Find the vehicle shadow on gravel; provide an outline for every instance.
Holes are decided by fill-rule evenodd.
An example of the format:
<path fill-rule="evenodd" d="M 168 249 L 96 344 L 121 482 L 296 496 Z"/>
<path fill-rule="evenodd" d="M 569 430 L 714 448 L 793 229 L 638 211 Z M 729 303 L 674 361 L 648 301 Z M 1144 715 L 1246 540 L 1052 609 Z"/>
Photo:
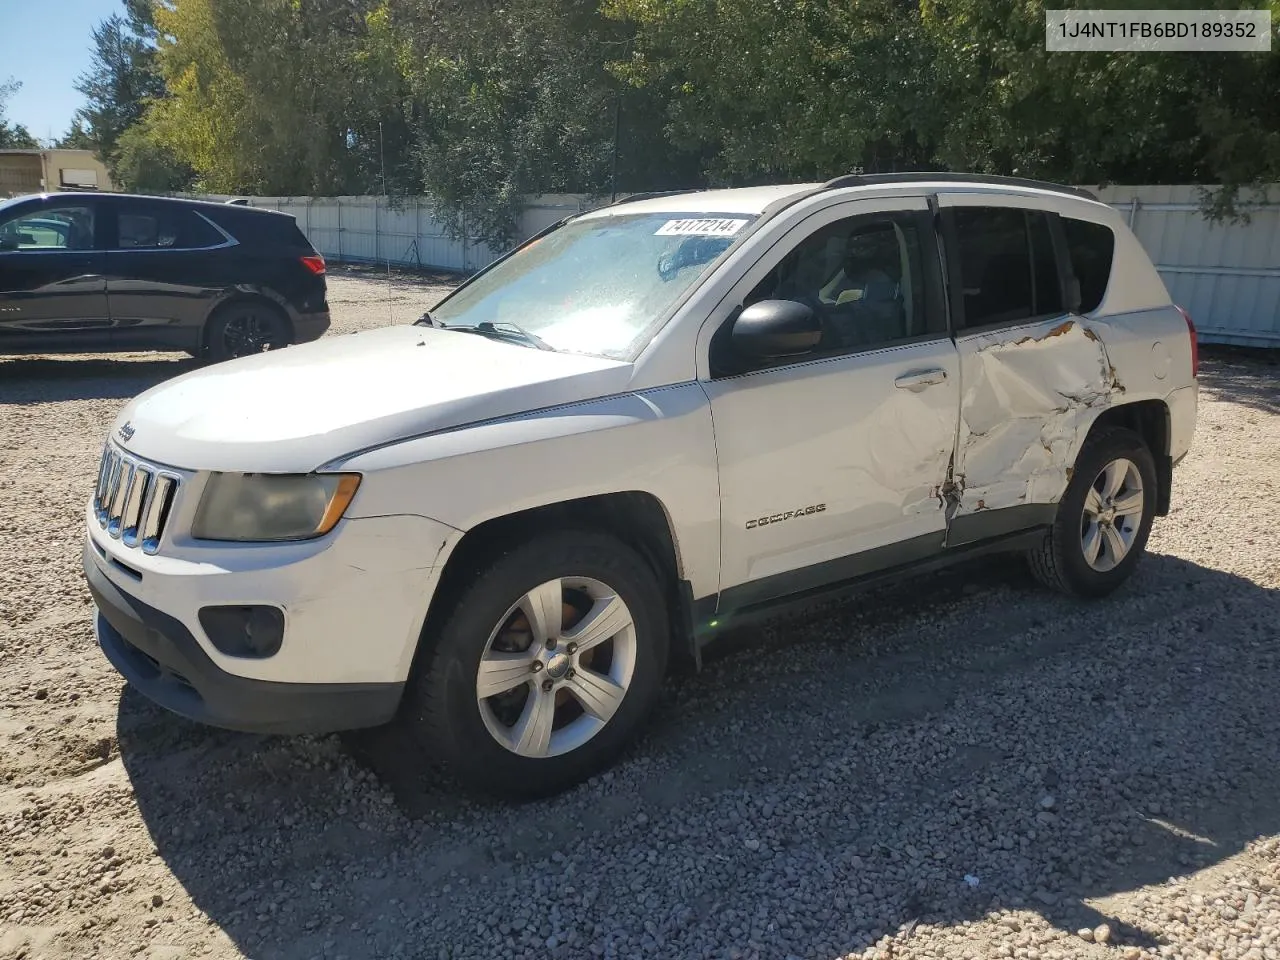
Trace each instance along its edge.
<path fill-rule="evenodd" d="M 130 359 L 94 357 L 0 359 L 0 404 L 30 404 L 101 399 L 128 399 L 166 380 L 197 368 L 200 362 L 184 355 L 167 358 Z"/>
<path fill-rule="evenodd" d="M 1280 828 L 1279 592 L 1170 556 L 1152 555 L 1129 586 L 1107 601 L 1080 605 L 1036 589 L 1017 563 L 999 561 L 922 580 L 740 635 L 710 652 L 702 674 L 674 681 L 647 736 L 614 770 L 558 798 L 522 805 L 468 799 L 446 784 L 404 775 L 412 756 L 380 758 L 381 781 L 328 738 L 256 738 L 206 730 L 165 715 L 126 689 L 117 716 L 120 753 L 157 851 L 199 906 L 247 955 L 262 959 L 321 956 L 630 956 L 839 957 L 888 937 L 903 942 L 1002 910 L 1033 910 L 1064 932 L 1108 921 L 1114 943 L 1153 946 L 1155 935 L 1109 917 L 1088 902 L 1210 867 Z"/>
<path fill-rule="evenodd" d="M 1216 398 L 1243 405 L 1263 412 L 1275 414 L 1280 413 L 1280 350 L 1247 350 L 1239 348 L 1206 347 L 1206 356 L 1201 373 L 1201 385 Z"/>

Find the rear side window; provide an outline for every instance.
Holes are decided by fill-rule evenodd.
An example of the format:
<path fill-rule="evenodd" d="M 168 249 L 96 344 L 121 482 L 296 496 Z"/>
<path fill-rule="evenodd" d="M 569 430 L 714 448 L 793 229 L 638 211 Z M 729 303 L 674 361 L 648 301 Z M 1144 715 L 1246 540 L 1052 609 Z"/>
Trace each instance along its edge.
<path fill-rule="evenodd" d="M 959 279 L 963 286 L 964 327 L 972 327 L 1015 322 L 1063 312 L 1062 290 L 1047 215 L 1042 211 L 992 207 L 961 207 L 953 210 L 960 263 Z"/>
<path fill-rule="evenodd" d="M 224 210 L 214 210 L 208 214 L 241 243 L 256 248 L 285 248 L 289 250 L 312 251 L 312 247 L 292 216 L 276 213 L 260 213 L 238 206 L 229 206 Z"/>
<path fill-rule="evenodd" d="M 1115 238 L 1111 229 L 1101 224 L 1061 216 L 1060 221 L 1065 237 L 1071 267 L 1080 286 L 1081 300 L 1080 313 L 1088 313 L 1098 308 L 1106 292 L 1114 256 Z"/>
<path fill-rule="evenodd" d="M 192 211 L 178 206 L 156 205 L 131 205 L 121 209 L 117 217 L 117 236 L 113 248 L 122 250 L 139 249 L 201 249 L 216 246 L 224 242 L 225 238 L 208 222 Z"/>

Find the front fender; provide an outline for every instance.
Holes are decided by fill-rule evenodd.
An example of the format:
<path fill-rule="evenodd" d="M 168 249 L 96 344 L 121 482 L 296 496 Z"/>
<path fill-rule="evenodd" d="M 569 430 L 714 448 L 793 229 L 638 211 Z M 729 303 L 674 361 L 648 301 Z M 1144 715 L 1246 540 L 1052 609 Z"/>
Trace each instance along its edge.
<path fill-rule="evenodd" d="M 633 490 L 654 495 L 669 516 L 684 575 L 698 597 L 716 592 L 719 585 L 720 510 L 714 438 L 709 403 L 699 384 L 689 383 L 540 410 L 408 439 L 336 460 L 322 468 L 357 471 L 365 476 L 348 515 L 360 517 L 416 513 L 465 531 L 496 517 L 566 501 Z"/>

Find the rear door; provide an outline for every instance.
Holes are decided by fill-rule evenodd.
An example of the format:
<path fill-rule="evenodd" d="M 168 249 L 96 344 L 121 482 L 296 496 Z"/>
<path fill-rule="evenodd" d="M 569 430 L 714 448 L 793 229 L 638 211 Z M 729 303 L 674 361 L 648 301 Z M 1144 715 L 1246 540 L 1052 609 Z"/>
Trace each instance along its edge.
<path fill-rule="evenodd" d="M 36 350 L 86 350 L 107 345 L 109 321 L 101 240 L 100 205 L 95 197 L 40 197 L 0 212 L 0 353 Z"/>
<path fill-rule="evenodd" d="M 1108 405 L 1115 379 L 1102 340 L 1085 319 L 1068 308 L 1079 303 L 1079 286 L 1066 263 L 1063 235 L 1055 213 L 1044 211 L 1034 198 L 970 193 L 938 195 L 946 249 L 951 309 L 960 364 L 961 406 L 957 437 L 953 515 L 948 526 L 948 546 L 974 542 L 1053 521 L 1055 504 L 1066 487 L 1082 423 L 1086 428 L 1095 407 Z"/>
<path fill-rule="evenodd" d="M 236 243 L 228 234 L 190 206 L 180 203 L 125 197 L 112 200 L 106 265 L 108 302 L 116 347 L 195 349 L 199 342 L 202 326 L 213 304 L 234 280 L 224 250 Z"/>

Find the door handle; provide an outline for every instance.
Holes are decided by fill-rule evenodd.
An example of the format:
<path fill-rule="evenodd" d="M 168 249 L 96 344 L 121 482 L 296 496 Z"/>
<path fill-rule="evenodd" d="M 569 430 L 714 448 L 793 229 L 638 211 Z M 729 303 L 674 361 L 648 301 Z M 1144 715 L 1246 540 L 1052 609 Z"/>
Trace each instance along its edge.
<path fill-rule="evenodd" d="M 922 370 L 903 374 L 897 377 L 894 382 L 897 388 L 918 391 L 922 390 L 928 386 L 944 382 L 947 377 L 946 371 L 940 368 Z"/>

